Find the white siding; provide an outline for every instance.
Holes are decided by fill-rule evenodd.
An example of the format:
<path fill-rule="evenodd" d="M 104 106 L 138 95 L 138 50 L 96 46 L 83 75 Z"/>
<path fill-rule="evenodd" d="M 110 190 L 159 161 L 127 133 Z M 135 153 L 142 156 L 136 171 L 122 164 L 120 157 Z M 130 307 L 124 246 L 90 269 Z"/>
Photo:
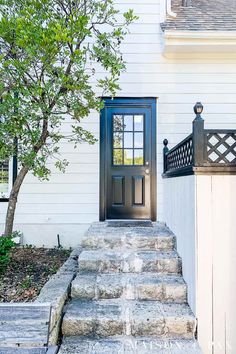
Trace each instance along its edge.
<path fill-rule="evenodd" d="M 236 280 L 235 276 L 236 260 L 236 228 L 235 209 L 236 187 L 236 176 L 218 176 L 197 176 L 196 180 L 197 230 L 196 236 L 198 248 L 197 257 L 197 289 L 196 312 L 198 319 L 198 337 L 204 354 L 232 354 L 236 352 L 236 325 L 235 321 L 236 311 L 235 303 L 236 291 Z M 213 341 L 213 350 L 211 350 L 211 345 Z"/>
<path fill-rule="evenodd" d="M 162 41 L 160 26 L 160 0 L 116 0 L 117 6 L 123 10 L 132 8 L 139 17 L 135 24 L 131 24 L 131 32 L 122 46 L 127 64 L 127 72 L 122 74 L 120 83 L 121 89 L 118 95 L 129 97 L 145 97 L 149 96 L 158 98 L 158 109 L 157 124 L 158 182 L 157 194 L 158 200 L 158 219 L 163 221 L 163 203 L 162 180 L 160 176 L 162 171 L 162 140 L 167 137 L 172 147 L 191 131 L 191 123 L 194 118 L 192 108 L 196 101 L 201 101 L 205 106 L 204 116 L 206 120 L 206 125 L 213 127 L 236 128 L 236 122 L 236 59 L 224 59 L 219 57 L 198 59 L 194 58 L 176 59 L 168 59 L 163 56 L 161 46 Z M 94 146 L 80 145 L 76 151 L 68 144 L 62 144 L 62 151 L 71 163 L 66 174 L 53 173 L 50 183 L 39 183 L 29 176 L 21 192 L 17 209 L 16 228 L 24 231 L 25 239 L 29 243 L 40 243 L 42 239 L 41 233 L 47 234 L 45 244 L 50 245 L 55 244 L 55 237 L 50 235 L 60 232 L 66 243 L 73 245 L 80 242 L 82 231 L 80 223 L 86 224 L 98 219 L 99 201 L 99 151 L 98 144 Z M 83 122 L 83 126 L 95 133 L 99 138 L 99 115 L 94 113 Z M 0 222 L 4 220 L 5 206 L 0 202 Z M 69 131 L 69 123 L 64 123 L 62 131 Z M 41 225 L 39 229 L 32 226 L 38 222 Z M 30 203 L 30 213 L 28 211 L 26 203 Z M 98 76 L 102 75 L 102 71 L 98 71 Z M 77 229 L 72 225 L 78 225 Z M 68 238 L 64 236 L 71 234 Z"/>
<path fill-rule="evenodd" d="M 177 248 L 183 262 L 183 276 L 188 285 L 188 297 L 189 303 L 197 318 L 198 324 L 198 340 L 204 354 L 236 354 L 236 325 L 235 321 L 236 311 L 235 303 L 236 291 L 236 279 L 235 275 L 236 261 L 236 228 L 235 209 L 236 187 L 236 175 L 199 175 L 164 179 L 164 215 L 168 225 L 177 236 Z"/>
<path fill-rule="evenodd" d="M 196 179 L 194 175 L 190 176 L 173 178 L 164 179 L 164 203 L 163 208 L 164 214 L 164 218 L 168 227 L 173 231 L 177 239 L 177 250 L 182 259 L 183 276 L 188 286 L 188 301 L 194 313 L 196 309 L 196 257 L 197 253 L 196 234 L 196 200 L 195 196 L 196 192 Z"/>

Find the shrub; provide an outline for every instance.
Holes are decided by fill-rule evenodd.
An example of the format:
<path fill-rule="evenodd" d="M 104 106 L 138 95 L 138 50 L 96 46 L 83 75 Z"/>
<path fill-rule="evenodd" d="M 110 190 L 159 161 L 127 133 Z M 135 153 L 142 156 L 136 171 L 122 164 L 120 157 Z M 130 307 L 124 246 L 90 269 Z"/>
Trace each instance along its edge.
<path fill-rule="evenodd" d="M 11 249 L 15 246 L 15 243 L 13 239 L 16 235 L 14 234 L 10 236 L 0 236 L 0 274 L 4 273 L 8 264 L 10 260 L 10 253 Z"/>

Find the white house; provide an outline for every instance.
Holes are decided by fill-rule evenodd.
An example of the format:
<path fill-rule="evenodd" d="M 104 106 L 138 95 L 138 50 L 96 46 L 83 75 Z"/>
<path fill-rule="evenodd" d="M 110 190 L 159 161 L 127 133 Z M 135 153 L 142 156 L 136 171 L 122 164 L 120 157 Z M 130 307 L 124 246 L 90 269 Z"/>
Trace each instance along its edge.
<path fill-rule="evenodd" d="M 236 258 L 236 228 L 235 211 L 236 187 L 236 2 L 223 0 L 116 0 L 117 6 L 123 10 L 133 8 L 139 19 L 131 26 L 122 48 L 127 67 L 120 80 L 121 90 L 114 100 L 105 97 L 105 107 L 101 114 L 93 113 L 82 124 L 100 140 L 95 146 L 81 145 L 76 150 L 69 144 L 62 145 L 62 151 L 70 162 L 65 174 L 54 171 L 49 182 L 40 182 L 32 176 L 28 176 L 20 193 L 17 208 L 15 229 L 23 231 L 24 243 L 49 246 L 57 245 L 57 234 L 63 246 L 74 246 L 80 243 L 82 236 L 91 222 L 112 219 L 147 219 L 166 223 L 176 235 L 178 251 L 183 260 L 183 274 L 189 289 L 189 302 L 198 319 L 199 327 L 199 340 L 205 354 L 236 353 L 234 298 L 236 294 L 236 278 L 234 273 Z M 165 167 L 163 172 L 163 139 L 168 139 L 168 149 L 173 148 L 184 140 L 177 148 L 168 153 L 166 148 Z M 202 102 L 204 109 L 205 131 L 199 115 L 202 111 L 201 104 L 195 107 L 197 118 L 192 127 L 192 122 L 196 116 L 192 110 L 196 102 Z M 0 221 L 3 226 L 7 203 L 7 199 L 2 199 L 0 205 Z M 11 165 L 2 167 L 8 174 L 10 186 L 12 180 L 13 170 Z M 0 180 L 0 187 L 7 193 L 8 180 L 3 176 Z M 214 346 L 208 343 L 217 340 Z M 69 128 L 66 122 L 63 129 Z"/>
<path fill-rule="evenodd" d="M 153 118 L 156 134 L 152 150 L 156 150 L 156 164 L 150 172 L 151 176 L 156 171 L 156 182 L 153 191 L 153 206 L 157 220 L 165 222 L 163 203 L 162 159 L 163 139 L 168 138 L 170 148 L 178 143 L 192 131 L 191 123 L 194 118 L 193 107 L 198 100 L 204 104 L 204 118 L 207 127 L 218 128 L 235 128 L 236 69 L 235 36 L 236 27 L 234 2 L 219 1 L 192 1 L 191 6 L 183 7 L 182 0 L 172 1 L 172 10 L 169 1 L 151 0 L 145 2 L 138 0 L 133 1 L 117 0 L 117 6 L 123 10 L 133 8 L 139 19 L 133 24 L 122 48 L 128 71 L 122 74 L 120 81 L 121 90 L 118 94 L 118 98 L 132 98 L 136 105 L 145 103 L 145 97 L 150 97 L 154 108 Z M 81 236 L 91 222 L 99 220 L 99 195 L 100 191 L 99 174 L 101 173 L 99 143 L 94 146 L 82 145 L 76 150 L 68 144 L 62 147 L 62 151 L 71 162 L 65 174 L 54 172 L 49 182 L 40 182 L 32 176 L 28 177 L 20 194 L 17 207 L 16 228 L 24 232 L 24 242 L 41 245 L 54 245 L 57 241 L 57 234 L 59 234 L 63 245 L 68 246 L 78 245 Z M 94 113 L 82 124 L 100 138 L 100 114 Z M 1 203 L 1 222 L 3 220 L 7 203 Z M 12 172 L 10 168 L 9 179 L 11 184 Z M 170 12 L 166 20 L 166 11 Z"/>

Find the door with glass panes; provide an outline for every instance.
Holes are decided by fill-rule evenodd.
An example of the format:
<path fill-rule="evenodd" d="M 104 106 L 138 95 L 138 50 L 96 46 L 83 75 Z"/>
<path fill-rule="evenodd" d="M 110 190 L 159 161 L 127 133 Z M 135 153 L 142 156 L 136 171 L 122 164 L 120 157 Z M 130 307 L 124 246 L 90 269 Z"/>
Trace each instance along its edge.
<path fill-rule="evenodd" d="M 106 106 L 105 109 L 105 132 L 104 136 L 105 150 L 105 178 L 106 182 L 104 187 L 105 197 L 105 213 L 107 219 L 154 219 L 153 202 L 155 205 L 155 196 L 151 195 L 156 192 L 153 190 L 153 179 L 155 176 L 155 162 L 154 143 L 155 137 L 152 128 L 155 130 L 153 117 L 154 111 L 152 106 L 140 101 L 138 105 L 138 100 L 132 104 L 126 104 L 122 100 Z"/>

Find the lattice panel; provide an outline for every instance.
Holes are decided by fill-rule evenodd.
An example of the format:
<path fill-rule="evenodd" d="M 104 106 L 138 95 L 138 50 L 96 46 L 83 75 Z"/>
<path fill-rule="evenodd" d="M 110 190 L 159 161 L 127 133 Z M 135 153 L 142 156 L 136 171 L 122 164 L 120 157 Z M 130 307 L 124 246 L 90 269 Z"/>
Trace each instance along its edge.
<path fill-rule="evenodd" d="M 191 137 L 187 140 L 183 141 L 183 143 L 179 145 L 173 150 L 170 151 L 167 156 L 167 171 L 175 170 L 181 168 L 185 167 L 190 166 L 193 164 L 193 144 L 192 137 Z"/>
<path fill-rule="evenodd" d="M 207 161 L 211 163 L 230 164 L 235 164 L 236 162 L 236 134 L 235 132 L 223 133 L 217 132 L 207 133 Z"/>

